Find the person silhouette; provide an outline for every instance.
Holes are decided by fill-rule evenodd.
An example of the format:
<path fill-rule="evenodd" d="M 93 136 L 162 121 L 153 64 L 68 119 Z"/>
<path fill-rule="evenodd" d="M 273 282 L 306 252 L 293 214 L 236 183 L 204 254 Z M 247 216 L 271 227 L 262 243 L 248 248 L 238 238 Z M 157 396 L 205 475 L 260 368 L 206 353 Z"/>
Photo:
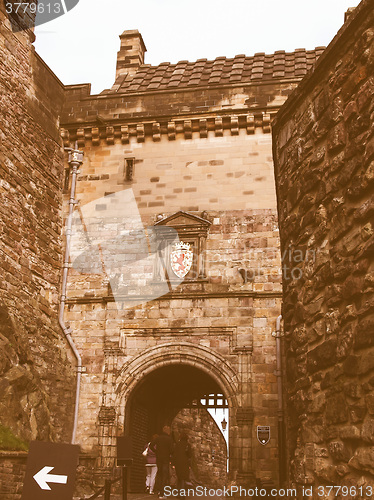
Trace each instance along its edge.
<path fill-rule="evenodd" d="M 164 490 L 165 486 L 170 483 L 169 474 L 169 468 L 171 459 L 172 447 L 173 442 L 171 436 L 170 437 L 171 430 L 169 426 L 165 425 L 163 428 L 162 433 L 151 443 L 150 448 L 156 454 L 157 474 L 157 481 L 159 486 L 160 494 L 159 499 L 166 499 Z"/>

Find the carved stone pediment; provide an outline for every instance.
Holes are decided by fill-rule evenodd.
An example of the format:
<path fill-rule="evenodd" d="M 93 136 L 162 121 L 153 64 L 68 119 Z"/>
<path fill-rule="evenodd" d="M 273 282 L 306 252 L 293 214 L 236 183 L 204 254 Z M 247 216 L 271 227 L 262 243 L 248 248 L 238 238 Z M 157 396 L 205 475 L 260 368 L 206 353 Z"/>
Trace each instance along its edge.
<path fill-rule="evenodd" d="M 206 241 L 211 223 L 210 221 L 201 217 L 183 211 L 179 211 L 155 223 L 155 227 L 157 227 L 160 235 L 164 234 L 162 228 L 172 228 L 177 231 L 180 241 L 189 245 L 193 254 L 193 262 L 190 270 L 186 276 L 185 280 L 189 281 L 199 279 L 206 279 L 205 268 L 205 259 L 203 258 L 206 246 Z M 165 261 L 170 262 L 170 248 L 169 255 L 165 256 Z M 165 234 L 164 238 L 167 239 L 169 235 Z M 171 270 L 169 275 L 173 275 Z"/>
<path fill-rule="evenodd" d="M 155 223 L 155 226 L 163 226 L 172 227 L 177 230 L 178 233 L 181 237 L 185 235 L 190 236 L 205 236 L 206 238 L 211 223 L 210 221 L 201 217 L 182 211 L 177 212 Z"/>

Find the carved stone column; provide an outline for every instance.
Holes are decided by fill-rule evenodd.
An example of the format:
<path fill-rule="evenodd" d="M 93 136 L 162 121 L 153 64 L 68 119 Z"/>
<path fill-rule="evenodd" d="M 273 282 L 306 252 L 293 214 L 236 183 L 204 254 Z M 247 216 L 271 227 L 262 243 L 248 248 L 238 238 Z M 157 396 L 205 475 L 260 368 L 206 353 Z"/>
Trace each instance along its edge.
<path fill-rule="evenodd" d="M 238 471 L 236 480 L 239 485 L 247 487 L 255 485 L 255 475 L 252 466 L 252 455 L 253 443 L 252 434 L 254 414 L 252 407 L 239 407 L 236 412 L 236 422 L 238 430 L 238 441 L 240 445 L 240 457 Z"/>

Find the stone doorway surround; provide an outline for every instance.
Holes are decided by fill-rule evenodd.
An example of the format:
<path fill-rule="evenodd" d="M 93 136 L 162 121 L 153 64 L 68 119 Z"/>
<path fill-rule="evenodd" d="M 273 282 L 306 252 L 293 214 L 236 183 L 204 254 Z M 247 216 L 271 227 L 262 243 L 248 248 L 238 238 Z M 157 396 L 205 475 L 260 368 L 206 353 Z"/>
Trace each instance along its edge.
<path fill-rule="evenodd" d="M 230 413 L 229 448 L 229 480 L 251 481 L 253 477 L 252 448 L 252 436 L 253 412 L 250 406 L 244 404 L 248 402 L 237 372 L 224 357 L 207 347 L 186 342 L 172 342 L 158 345 L 145 350 L 125 363 L 118 371 L 115 384 L 116 388 L 113 402 L 117 412 L 116 419 L 117 423 L 116 432 L 110 432 L 109 428 L 112 424 L 101 421 L 102 433 L 107 438 L 101 442 L 100 455 L 108 466 L 115 455 L 115 441 L 116 435 L 130 434 L 130 406 L 131 396 L 143 379 L 159 369 L 174 366 L 190 367 L 199 371 L 208 376 L 215 382 L 227 399 Z M 106 433 L 105 426 L 109 427 Z"/>

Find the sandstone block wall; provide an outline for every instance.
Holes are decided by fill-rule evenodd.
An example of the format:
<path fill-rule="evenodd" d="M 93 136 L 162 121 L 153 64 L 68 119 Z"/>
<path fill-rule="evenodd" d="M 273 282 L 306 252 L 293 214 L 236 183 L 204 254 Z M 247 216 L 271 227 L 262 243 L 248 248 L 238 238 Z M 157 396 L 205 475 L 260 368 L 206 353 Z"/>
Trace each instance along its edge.
<path fill-rule="evenodd" d="M 26 471 L 27 452 L 0 452 L 0 494 L 2 499 L 7 500 L 19 500 L 21 497 L 23 483 Z"/>
<path fill-rule="evenodd" d="M 290 467 L 290 480 L 298 485 L 332 485 L 362 487 L 354 498 L 368 498 L 371 492 L 364 487 L 374 485 L 374 423 L 373 400 L 374 377 L 373 280 L 373 251 L 374 81 L 374 1 L 363 0 L 321 57 L 314 72 L 305 78 L 278 114 L 273 130 L 274 150 L 283 268 L 284 301 L 283 305 L 288 413 L 288 436 Z M 313 498 L 317 498 L 316 487 Z"/>
<path fill-rule="evenodd" d="M 190 212 L 201 212 L 208 209 L 213 210 L 275 209 L 274 182 L 270 134 L 263 134 L 259 128 L 256 134 L 248 135 L 243 129 L 237 136 L 232 136 L 230 131 L 225 131 L 224 136 L 218 138 L 211 134 L 206 138 L 200 138 L 198 133 L 194 133 L 190 140 L 185 140 L 183 133 L 178 134 L 175 141 L 169 141 L 166 136 L 156 143 L 149 138 L 139 144 L 134 138 L 129 145 L 122 145 L 119 140 L 111 147 L 94 146 L 89 142 L 84 147 L 85 156 L 78 180 L 78 195 L 82 205 L 99 198 L 106 194 L 131 188 L 134 192 L 139 210 L 142 217 L 165 213 L 170 214 L 179 210 Z M 125 180 L 125 160 L 129 158 L 133 158 L 135 163 L 132 182 Z"/>
<path fill-rule="evenodd" d="M 275 372 L 275 345 L 271 334 L 275 326 L 275 321 L 280 311 L 280 296 L 279 256 L 275 244 L 277 238 L 272 231 L 247 233 L 245 229 L 238 233 L 231 232 L 233 227 L 248 227 L 242 220 L 253 218 L 253 211 L 244 211 L 240 214 L 212 213 L 223 225 L 212 229 L 212 235 L 220 233 L 221 239 L 206 240 L 208 250 L 211 241 L 223 243 L 215 248 L 216 261 L 210 261 L 207 257 L 207 282 L 193 282 L 180 285 L 176 293 L 132 307 L 121 309 L 121 302 L 115 304 L 114 299 L 102 285 L 103 277 L 97 276 L 93 277 L 88 290 L 87 275 L 83 277 L 72 271 L 66 317 L 73 331 L 74 338 L 87 371 L 82 376 L 82 389 L 80 411 L 79 441 L 84 451 L 91 453 L 98 449 L 100 438 L 100 409 L 104 400 L 107 407 L 116 407 L 117 423 L 111 433 L 121 432 L 121 416 L 123 409 L 119 402 L 120 370 L 124 365 L 151 349 L 169 344 L 180 343 L 191 346 L 200 346 L 222 355 L 240 376 L 243 406 L 251 405 L 256 420 L 251 423 L 253 454 L 251 461 L 260 476 L 273 477 L 277 472 L 277 393 Z M 252 255 L 253 279 L 244 284 L 236 265 L 224 244 L 229 240 L 240 242 L 245 246 L 236 262 L 244 262 L 244 257 L 252 244 L 257 251 L 257 243 L 261 237 L 263 252 Z M 272 425 L 272 441 L 266 448 L 255 441 L 255 425 Z M 256 214 L 256 219 L 271 227 L 276 223 L 275 214 L 261 215 Z M 208 267 L 218 264 L 224 269 L 220 272 Z M 154 368 L 161 366 L 160 361 L 154 361 Z M 249 440 L 242 448 L 249 449 Z"/>
<path fill-rule="evenodd" d="M 117 238 L 122 228 L 120 211 L 107 220 L 103 206 L 110 203 L 110 194 L 132 189 L 143 226 L 149 227 L 181 210 L 209 221 L 209 230 L 201 256 L 205 263 L 206 275 L 204 279 L 187 281 L 166 296 L 133 306 L 117 304 L 108 287 L 108 276 L 97 268 L 98 273 L 82 272 L 74 266 L 69 272 L 69 290 L 66 316 L 87 371 L 83 375 L 78 438 L 85 452 L 98 454 L 100 464 L 110 464 L 115 452 L 113 446 L 115 434 L 123 432 L 125 399 L 121 401 L 121 387 L 126 388 L 127 380 L 120 378 L 121 369 L 133 360 L 159 346 L 179 344 L 206 349 L 221 356 L 234 370 L 241 383 L 238 402 L 252 413 L 239 421 L 240 431 L 233 422 L 232 432 L 240 437 L 244 426 L 247 438 L 238 437 L 235 453 L 231 456 L 245 471 L 252 470 L 258 477 L 277 478 L 277 392 L 275 372 L 275 342 L 271 335 L 280 309 L 281 281 L 279 248 L 270 134 L 259 128 L 252 135 L 241 129 L 236 136 L 227 129 L 220 138 L 210 131 L 204 139 L 195 131 L 188 140 L 181 131 L 172 142 L 166 136 L 155 142 L 151 136 L 140 142 L 133 136 L 125 146 L 117 138 L 112 145 L 101 139 L 97 146 L 87 137 L 82 147 L 85 155 L 78 179 L 76 196 L 83 214 L 86 204 L 97 201 L 98 210 L 91 212 L 91 229 L 97 221 L 97 238 Z M 256 441 L 256 425 L 271 425 L 272 441 L 265 448 Z M 151 294 L 155 286 L 152 265 L 147 274 L 138 273 L 139 282 L 144 281 L 143 294 Z M 103 406 L 112 408 L 116 417 L 109 429 L 105 430 L 99 425 Z M 131 182 L 124 177 L 127 158 L 135 160 Z M 84 244 L 74 255 L 83 259 Z M 155 360 L 154 368 L 161 366 L 163 362 Z M 106 219 L 104 224 L 99 223 L 101 214 Z"/>
<path fill-rule="evenodd" d="M 35 53 L 30 39 L 32 32 L 13 33 L 2 2 L 0 9 L 0 85 L 2 89 L 0 123 L 0 342 L 0 423 L 27 441 L 33 439 L 51 440 L 58 439 L 70 442 L 74 385 L 74 372 L 57 320 L 60 272 L 62 260 L 62 193 L 63 154 L 59 134 L 59 115 L 63 102 L 63 86 Z"/>

